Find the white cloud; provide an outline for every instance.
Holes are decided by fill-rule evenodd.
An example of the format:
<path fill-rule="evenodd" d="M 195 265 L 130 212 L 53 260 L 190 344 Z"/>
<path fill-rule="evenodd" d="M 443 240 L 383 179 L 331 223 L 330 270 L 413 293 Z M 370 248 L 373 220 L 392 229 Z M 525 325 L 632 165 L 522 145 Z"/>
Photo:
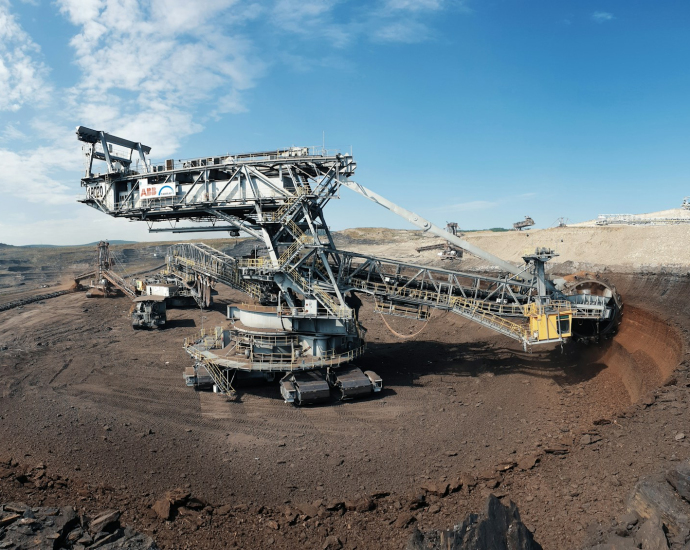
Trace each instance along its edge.
<path fill-rule="evenodd" d="M 441 0 L 386 0 L 386 8 L 390 9 L 399 10 L 419 11 L 428 10 L 436 11 L 442 9 L 445 3 Z"/>
<path fill-rule="evenodd" d="M 428 40 L 434 35 L 429 24 L 424 20 L 445 10 L 451 9 L 464 12 L 471 12 L 463 0 L 381 0 L 374 2 L 365 3 L 363 7 L 342 7 L 346 4 L 340 0 L 276 0 L 271 13 L 271 21 L 279 30 L 301 35 L 306 38 L 328 40 L 331 46 L 338 48 L 344 48 L 356 40 L 364 38 L 377 42 L 391 42 L 416 43 Z"/>
<path fill-rule="evenodd" d="M 410 43 L 408 44 L 423 42 L 429 38 L 430 32 L 427 26 L 422 23 L 413 21 L 396 21 L 378 28 L 371 37 L 378 42 L 393 42 Z"/>
<path fill-rule="evenodd" d="M 592 20 L 600 24 L 610 21 L 614 18 L 613 14 L 607 12 L 599 11 L 595 11 L 591 16 Z"/>
<path fill-rule="evenodd" d="M 57 0 L 60 11 L 81 31 L 70 40 L 83 76 L 70 92 L 71 104 L 81 123 L 151 145 L 156 156 L 170 156 L 178 147 L 181 139 L 202 129 L 196 114 L 202 104 L 206 110 L 204 117 L 220 113 L 238 113 L 246 110 L 242 92 L 254 86 L 264 70 L 264 64 L 254 56 L 252 42 L 238 32 L 241 14 L 248 20 L 257 17 L 259 9 L 256 5 L 238 6 L 235 0 L 209 0 L 202 5 L 184 0 Z"/>
<path fill-rule="evenodd" d="M 469 211 L 484 210 L 498 206 L 497 202 L 481 200 L 476 200 L 467 202 L 447 205 L 442 207 L 435 208 L 434 210 L 441 211 L 466 212 Z"/>
<path fill-rule="evenodd" d="M 20 153 L 0 148 L 0 165 L 3 171 L 3 176 L 0 180 L 0 193 L 20 198 L 32 203 L 66 204 L 75 200 L 74 193 L 70 188 L 56 180 L 51 174 L 54 170 L 56 165 L 66 165 L 65 158 L 60 159 L 53 150 L 42 148 Z M 68 167 L 73 168 L 73 164 Z"/>
<path fill-rule="evenodd" d="M 47 69 L 43 63 L 37 58 L 40 54 L 40 49 L 23 29 L 10 9 L 9 0 L 0 0 L 0 111 L 18 111 L 25 103 L 45 101 L 50 95 L 50 89 L 46 82 Z"/>
<path fill-rule="evenodd" d="M 51 242 L 80 242 L 87 218 L 113 230 L 113 234 L 143 237 L 141 224 L 126 225 L 94 211 L 65 223 L 56 212 L 85 209 L 74 204 L 83 167 L 80 148 L 73 131 L 79 123 L 152 146 L 154 159 L 171 158 L 184 138 L 203 129 L 205 119 L 247 111 L 246 95 L 269 67 L 258 55 L 272 62 L 318 67 L 346 66 L 352 62 L 338 52 L 356 40 L 412 43 L 430 39 L 433 35 L 430 17 L 452 6 L 464 8 L 464 0 L 380 0 L 354 8 L 343 0 L 275 0 L 247 3 L 237 0 L 205 0 L 202 4 L 183 0 L 56 0 L 55 5 L 76 29 L 70 43 L 80 75 L 70 88 L 51 89 L 48 68 L 43 64 L 39 47 L 20 25 L 7 0 L 0 0 L 0 110 L 16 111 L 27 105 L 38 109 L 30 124 L 6 123 L 0 126 L 0 193 L 31 203 L 28 230 L 33 232 L 27 242 L 41 242 L 38 236 L 49 234 Z M 482 200 L 449 207 L 456 210 L 481 209 Z M 287 33 L 289 37 L 277 49 L 269 34 Z M 8 204 L 0 215 L 0 229 L 8 216 L 16 212 Z M 318 40 L 320 55 L 303 46 L 310 40 Z M 251 35 L 245 27 L 253 22 Z"/>
<path fill-rule="evenodd" d="M 334 11 L 339 2 L 335 0 L 276 0 L 271 13 L 271 20 L 274 26 L 280 30 L 310 38 L 327 39 L 333 47 L 342 48 L 349 44 L 356 35 L 358 25 L 342 20 L 334 20 Z"/>
<path fill-rule="evenodd" d="M 18 128 L 16 124 L 8 123 L 4 128 L 0 134 L 0 142 L 13 142 L 24 141 L 28 139 L 28 136 Z"/>

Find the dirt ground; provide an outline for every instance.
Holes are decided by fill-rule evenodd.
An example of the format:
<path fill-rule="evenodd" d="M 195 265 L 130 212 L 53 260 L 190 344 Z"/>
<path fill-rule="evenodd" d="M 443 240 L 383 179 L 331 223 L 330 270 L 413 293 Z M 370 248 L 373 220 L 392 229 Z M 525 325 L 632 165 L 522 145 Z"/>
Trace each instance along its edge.
<path fill-rule="evenodd" d="M 690 437 L 677 440 L 678 433 L 690 434 L 688 359 L 690 280 L 684 273 L 609 274 L 626 301 L 620 334 L 600 346 L 570 346 L 526 353 L 511 341 L 450 314 L 436 312 L 426 326 L 396 318 L 386 319 L 397 332 L 417 335 L 405 341 L 392 334 L 367 302 L 361 312 L 370 348 L 358 365 L 374 370 L 384 378 L 385 390 L 372 399 L 300 408 L 283 403 L 276 384 L 242 384 L 237 400 L 184 387 L 182 370 L 191 363 L 182 348 L 182 340 L 202 328 L 223 324 L 225 304 L 244 300 L 241 295 L 221 289 L 213 310 L 169 309 L 170 327 L 161 331 L 132 331 L 128 318 L 129 302 L 126 298 L 88 299 L 80 292 L 0 313 L 0 358 L 0 490 L 0 499 L 46 505 L 71 503 L 91 512 L 110 507 L 123 511 L 122 522 L 153 536 L 163 548 L 321 548 L 336 536 L 345 548 L 403 548 L 412 528 L 448 528 L 481 505 L 489 491 L 517 502 L 525 522 L 545 549 L 577 548 L 589 535 L 622 514 L 628 493 L 639 478 L 690 456 Z M 200 511 L 182 507 L 173 521 L 160 520 L 150 508 L 167 491 L 179 487 L 210 505 Z M 34 480 L 29 469 L 44 462 L 49 483 Z M 455 492 L 442 497 L 433 493 L 447 482 Z"/>

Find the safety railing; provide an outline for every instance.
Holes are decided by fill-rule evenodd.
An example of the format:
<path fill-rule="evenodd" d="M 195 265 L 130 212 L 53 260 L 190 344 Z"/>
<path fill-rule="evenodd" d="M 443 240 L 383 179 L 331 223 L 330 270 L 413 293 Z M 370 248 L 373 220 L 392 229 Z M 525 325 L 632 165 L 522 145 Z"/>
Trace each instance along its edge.
<path fill-rule="evenodd" d="M 255 298 L 261 298 L 262 292 L 260 286 L 243 280 L 239 271 L 233 266 L 229 266 L 227 262 L 223 259 L 213 258 L 217 261 L 199 261 L 181 254 L 179 250 L 171 258 L 169 265 L 171 269 L 175 268 L 175 262 L 194 272 L 202 273 L 244 292 Z M 202 254 L 205 252 L 200 250 Z"/>
<path fill-rule="evenodd" d="M 471 299 L 445 294 L 437 291 L 416 289 L 407 287 L 397 287 L 383 283 L 374 283 L 363 281 L 352 281 L 353 286 L 384 296 L 388 299 L 408 299 L 434 307 L 447 307 L 456 313 L 502 333 L 526 344 L 534 343 L 527 326 L 507 320 L 499 315 L 508 315 L 522 317 L 528 317 L 528 306 L 517 304 L 504 304 Z M 554 309 L 566 311 L 570 309 L 571 304 L 567 302 L 554 302 L 549 305 Z M 380 308 L 382 313 L 387 312 Z"/>
<path fill-rule="evenodd" d="M 217 363 L 212 360 L 206 359 L 202 363 L 213 380 L 219 392 L 224 394 L 233 393 L 234 390 L 228 377 L 228 370 L 220 367 Z"/>
<path fill-rule="evenodd" d="M 237 260 L 237 264 L 239 267 L 262 268 L 271 268 L 275 267 L 272 261 L 269 257 L 262 257 L 258 258 L 245 258 Z"/>
<path fill-rule="evenodd" d="M 352 280 L 350 282 L 353 286 L 369 292 L 384 296 L 389 299 L 397 298 L 402 299 L 406 298 L 424 302 L 430 305 L 450 307 L 453 299 L 458 297 L 434 290 L 423 290 L 407 287 L 400 287 L 381 283 L 369 282 L 362 280 Z M 521 316 L 524 315 L 524 306 L 520 304 L 505 304 L 498 302 L 492 302 L 463 298 L 477 303 L 478 306 L 494 314 L 499 315 Z"/>
<path fill-rule="evenodd" d="M 243 333 L 235 330 L 231 330 L 231 338 L 238 344 L 237 349 L 240 350 L 250 346 L 269 347 L 299 346 L 298 336 L 294 335 L 290 335 L 286 336 L 282 335 L 260 335 Z"/>
<path fill-rule="evenodd" d="M 342 351 L 330 350 L 318 356 L 299 356 L 289 353 L 272 353 L 254 352 L 244 361 L 232 360 L 232 366 L 222 365 L 225 358 L 215 355 L 212 351 L 205 349 L 200 349 L 199 343 L 190 343 L 185 339 L 185 349 L 188 354 L 206 367 L 217 386 L 221 388 L 227 380 L 227 372 L 235 369 L 246 370 L 279 371 L 309 370 L 347 363 L 352 361 L 362 355 L 366 348 L 365 344 L 350 350 Z"/>
<path fill-rule="evenodd" d="M 572 314 L 573 318 L 578 319 L 598 319 L 602 318 L 603 309 L 597 309 L 585 308 L 581 307 L 576 304 L 571 304 L 572 310 L 573 308 Z"/>
<path fill-rule="evenodd" d="M 293 220 L 289 220 L 286 224 L 295 237 L 295 241 L 286 249 L 282 253 L 278 260 L 279 267 L 283 267 L 288 262 L 305 246 L 312 246 L 316 244 L 316 240 L 313 236 L 305 234 Z"/>
<path fill-rule="evenodd" d="M 375 312 L 418 320 L 427 320 L 430 316 L 430 311 L 421 308 L 425 306 L 418 306 L 417 308 L 396 304 L 389 302 L 382 302 L 376 301 L 374 309 Z"/>
<path fill-rule="evenodd" d="M 264 221 L 276 223 L 281 221 L 291 208 L 298 202 L 301 197 L 312 194 L 312 190 L 308 183 L 306 183 L 301 186 L 296 185 L 294 189 L 294 197 L 289 197 L 280 208 L 272 212 L 267 212 L 263 214 Z"/>
<path fill-rule="evenodd" d="M 518 340 L 528 343 L 531 341 L 529 331 L 527 327 L 507 320 L 481 308 L 478 301 L 464 299 L 464 298 L 455 297 L 451 300 L 452 310 L 454 312 L 478 321 L 480 324 L 484 324 Z"/>

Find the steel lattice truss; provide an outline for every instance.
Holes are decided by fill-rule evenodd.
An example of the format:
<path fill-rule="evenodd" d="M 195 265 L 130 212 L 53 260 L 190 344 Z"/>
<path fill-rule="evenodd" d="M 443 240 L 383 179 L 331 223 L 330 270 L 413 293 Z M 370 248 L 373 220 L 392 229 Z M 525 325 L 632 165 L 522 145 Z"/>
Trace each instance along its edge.
<path fill-rule="evenodd" d="M 527 258 L 521 268 L 488 254 L 454 235 L 442 235 L 452 243 L 495 264 L 503 273 L 490 276 L 426 267 L 337 250 L 322 211 L 343 185 L 401 215 L 423 229 L 438 233 L 439 228 L 350 180 L 357 166 L 351 155 L 334 155 L 297 148 L 241 155 L 228 155 L 152 164 L 147 159 L 149 147 L 82 127 L 76 132 L 85 145 L 87 168 L 81 185 L 87 190 L 82 202 L 112 216 L 147 221 L 151 231 L 242 231 L 262 241 L 267 251 L 263 257 L 237 259 L 203 245 L 182 244 L 172 247 L 168 257 L 169 270 L 207 296 L 210 285 L 217 281 L 243 291 L 268 304 L 285 305 L 298 316 L 306 299 L 318 302 L 317 315 L 337 318 L 356 325 L 346 292 L 366 292 L 376 299 L 379 312 L 423 318 L 430 307 L 453 311 L 527 344 L 528 337 L 520 324 L 530 304 L 568 308 L 568 314 L 580 319 L 603 319 L 610 315 L 609 296 L 565 296 L 544 277 L 544 263 L 551 257 L 541 252 Z M 108 172 L 99 175 L 92 172 L 93 159 L 105 161 Z M 186 220 L 204 225 L 181 226 L 177 223 Z M 166 227 L 155 226 L 162 221 Z"/>

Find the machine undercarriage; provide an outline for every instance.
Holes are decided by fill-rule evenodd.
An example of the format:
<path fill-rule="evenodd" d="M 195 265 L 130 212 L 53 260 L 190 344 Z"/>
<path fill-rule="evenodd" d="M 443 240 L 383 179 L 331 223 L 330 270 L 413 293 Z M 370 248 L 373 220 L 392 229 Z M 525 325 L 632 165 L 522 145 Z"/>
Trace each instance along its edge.
<path fill-rule="evenodd" d="M 281 378 L 281 392 L 286 401 L 302 405 L 328 399 L 332 390 L 345 399 L 381 391 L 382 381 L 374 372 L 363 372 L 352 363 L 365 351 L 365 330 L 358 321 L 359 293 L 372 297 L 379 313 L 424 320 L 433 308 L 452 312 L 520 342 L 525 349 L 538 345 L 560 343 L 572 338 L 591 340 L 616 332 L 622 304 L 614 288 L 596 277 L 549 279 L 545 265 L 557 254 L 541 247 L 524 255 L 522 267 L 501 260 L 351 180 L 357 165 L 351 156 L 299 148 L 151 164 L 148 159 L 149 147 L 80 126 L 76 133 L 85 146 L 87 169 L 81 185 L 87 189 L 82 202 L 112 216 L 147 221 L 150 231 L 227 231 L 235 235 L 243 232 L 262 241 L 266 254 L 237 259 L 202 243 L 180 243 L 169 248 L 165 276 L 192 290 L 201 303 L 209 303 L 214 284 L 223 284 L 249 295 L 256 303 L 228 306 L 228 325 L 186 340 L 184 345 L 195 365 L 184 372 L 187 385 L 231 394 L 236 375 Z M 453 247 L 487 260 L 497 270 L 492 276 L 411 264 L 339 250 L 334 243 L 322 209 L 344 186 L 396 213 L 423 230 L 443 238 Z M 105 161 L 107 173 L 95 175 L 92 170 L 93 159 Z M 154 226 L 165 221 L 167 228 Z"/>

